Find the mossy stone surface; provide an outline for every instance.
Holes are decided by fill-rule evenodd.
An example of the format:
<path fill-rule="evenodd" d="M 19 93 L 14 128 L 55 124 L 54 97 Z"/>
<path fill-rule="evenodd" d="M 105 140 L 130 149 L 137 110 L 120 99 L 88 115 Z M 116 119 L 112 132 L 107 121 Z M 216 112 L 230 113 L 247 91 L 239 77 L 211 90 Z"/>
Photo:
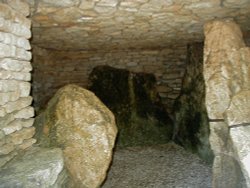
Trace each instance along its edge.
<path fill-rule="evenodd" d="M 89 89 L 95 93 L 114 114 L 116 118 L 116 122 L 118 129 L 118 133 L 117 146 L 127 146 L 150 145 L 166 143 L 172 139 L 173 124 L 161 102 L 155 87 L 156 80 L 153 74 L 139 73 L 133 73 L 123 69 L 118 69 L 107 66 L 97 66 L 92 72 L 89 78 L 90 84 Z"/>
<path fill-rule="evenodd" d="M 180 95 L 175 102 L 174 106 L 175 120 L 174 141 L 182 146 L 187 149 L 193 152 L 198 154 L 201 158 L 210 163 L 213 159 L 213 155 L 210 147 L 209 138 L 210 131 L 207 113 L 205 105 L 205 85 L 203 77 L 203 43 L 195 43 L 188 46 L 187 62 L 187 66 L 183 81 L 183 87 Z"/>

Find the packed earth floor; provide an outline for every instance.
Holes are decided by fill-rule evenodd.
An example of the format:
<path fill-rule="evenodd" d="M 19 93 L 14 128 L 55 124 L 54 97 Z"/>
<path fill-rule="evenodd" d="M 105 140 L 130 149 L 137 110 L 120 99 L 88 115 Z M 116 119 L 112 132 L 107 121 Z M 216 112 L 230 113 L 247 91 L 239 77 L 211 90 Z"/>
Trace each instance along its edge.
<path fill-rule="evenodd" d="M 102 187 L 103 188 L 208 188 L 212 187 L 211 182 L 212 170 L 210 165 L 208 165 L 201 160 L 197 156 L 186 151 L 181 147 L 171 143 L 166 145 L 149 147 L 131 147 L 123 149 L 115 149 L 113 161 L 106 180 Z"/>

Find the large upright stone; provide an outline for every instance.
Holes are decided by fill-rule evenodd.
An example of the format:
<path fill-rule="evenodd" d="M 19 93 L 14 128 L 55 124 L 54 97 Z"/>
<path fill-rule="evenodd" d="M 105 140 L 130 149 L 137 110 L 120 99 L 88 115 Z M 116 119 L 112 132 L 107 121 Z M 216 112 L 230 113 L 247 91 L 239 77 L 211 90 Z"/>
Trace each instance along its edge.
<path fill-rule="evenodd" d="M 112 152 L 117 132 L 114 116 L 101 102 L 93 93 L 78 86 L 74 85 L 67 85 L 59 90 L 50 101 L 46 110 L 37 120 L 37 130 L 43 133 L 41 143 L 48 146 L 57 146 L 62 148 L 66 167 L 72 180 L 71 187 L 75 187 L 92 188 L 99 187 L 106 176 L 106 172 L 112 159 Z"/>
<path fill-rule="evenodd" d="M 203 43 L 195 43 L 188 45 L 188 50 L 186 66 L 186 71 L 183 80 L 183 84 L 180 96 L 176 99 L 174 107 L 175 115 L 175 123 L 174 140 L 178 143 L 183 146 L 187 149 L 198 154 L 200 157 L 208 162 L 212 162 L 213 156 L 210 146 L 209 139 L 209 134 L 210 134 L 208 118 L 205 103 L 205 83 L 203 77 Z"/>
<path fill-rule="evenodd" d="M 210 121 L 210 140 L 215 156 L 213 171 L 213 187 L 218 187 L 222 188 L 227 187 L 244 187 L 244 178 L 248 187 L 250 186 L 249 169 L 246 164 L 250 157 L 246 154 L 250 152 L 249 145 L 249 130 L 244 126 L 248 123 L 250 114 L 248 105 L 249 101 L 250 77 L 250 49 L 245 46 L 239 26 L 232 21 L 228 20 L 224 21 L 213 21 L 206 24 L 204 29 L 205 33 L 204 66 L 204 77 L 206 85 L 206 105 Z M 231 182 L 227 182 L 229 178 Z M 228 172 L 230 168 L 230 174 Z"/>
<path fill-rule="evenodd" d="M 156 81 L 153 74 L 139 73 L 134 73 L 124 69 L 118 69 L 107 66 L 99 66 L 94 68 L 94 69 L 90 75 L 90 88 L 111 110 L 115 115 L 117 124 L 119 131 L 118 140 L 117 142 L 118 146 L 127 146 L 144 145 L 161 144 L 166 143 L 172 139 L 172 131 L 173 129 L 172 122 L 161 102 L 155 87 Z"/>

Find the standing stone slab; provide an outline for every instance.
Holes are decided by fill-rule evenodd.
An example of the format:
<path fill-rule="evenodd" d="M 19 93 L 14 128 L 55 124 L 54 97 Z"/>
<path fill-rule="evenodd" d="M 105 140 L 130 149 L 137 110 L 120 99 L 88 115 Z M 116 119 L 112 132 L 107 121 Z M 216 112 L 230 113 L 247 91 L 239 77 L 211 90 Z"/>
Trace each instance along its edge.
<path fill-rule="evenodd" d="M 245 46 L 239 26 L 230 20 L 223 21 L 219 20 L 216 21 L 212 21 L 206 24 L 204 29 L 206 38 L 205 42 L 204 57 L 204 77 L 206 85 L 206 106 L 208 111 L 208 115 L 210 119 L 210 127 L 211 133 L 210 138 L 210 142 L 215 155 L 213 171 L 213 187 L 223 188 L 234 187 L 244 187 L 244 180 L 249 188 L 250 183 L 248 163 L 249 157 L 245 154 L 250 152 L 249 145 L 249 130 L 244 126 L 249 123 L 249 101 L 250 73 L 249 65 L 250 61 L 250 50 Z"/>
<path fill-rule="evenodd" d="M 189 45 L 188 46 L 187 62 L 186 71 L 183 80 L 183 84 L 180 96 L 176 99 L 174 107 L 175 113 L 175 122 L 174 141 L 183 146 L 187 149 L 198 154 L 200 157 L 208 162 L 212 162 L 213 156 L 210 146 L 209 139 L 210 130 L 209 132 L 209 125 L 206 107 L 205 104 L 205 83 L 203 77 L 203 43 L 194 43 Z"/>
<path fill-rule="evenodd" d="M 48 146 L 57 146 L 62 148 L 66 167 L 72 180 L 71 187 L 93 188 L 101 186 L 100 185 L 106 177 L 106 173 L 112 158 L 112 152 L 117 132 L 114 116 L 101 102 L 93 93 L 78 86 L 74 85 L 67 85 L 59 90 L 50 101 L 47 108 L 37 121 L 36 124 L 38 126 L 37 130 L 42 130 L 43 137 L 42 142 Z"/>
<path fill-rule="evenodd" d="M 19 188 L 33 188 L 38 187 L 45 188 L 54 187 L 56 182 L 64 168 L 64 164 L 62 152 L 59 148 L 50 149 L 42 148 L 32 148 L 23 155 L 18 156 L 12 161 L 3 167 L 0 172 L 0 188 L 14 187 Z M 62 182 L 61 187 L 66 181 L 66 177 Z"/>
<path fill-rule="evenodd" d="M 156 90 L 156 81 L 153 74 L 131 72 L 125 69 L 119 69 L 108 66 L 96 66 L 93 70 L 89 78 L 90 84 L 89 88 L 108 106 L 115 115 L 118 129 L 119 129 L 119 134 L 117 140 L 117 145 L 122 147 L 129 146 L 163 144 L 169 142 L 172 138 L 173 127 L 172 122 L 163 106 Z"/>

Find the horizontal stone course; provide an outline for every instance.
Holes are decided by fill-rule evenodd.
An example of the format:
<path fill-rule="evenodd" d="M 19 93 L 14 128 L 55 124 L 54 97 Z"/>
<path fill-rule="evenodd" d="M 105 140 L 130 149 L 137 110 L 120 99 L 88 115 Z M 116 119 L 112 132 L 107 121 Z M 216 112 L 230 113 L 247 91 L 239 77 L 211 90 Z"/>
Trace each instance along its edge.
<path fill-rule="evenodd" d="M 44 48 L 49 47 L 53 49 L 66 50 L 76 50 L 80 49 L 85 50 L 118 49 L 132 49 L 161 48 L 178 43 L 187 43 L 197 41 L 201 41 L 204 39 L 203 30 L 203 26 L 206 22 L 215 18 L 221 19 L 228 18 L 234 18 L 242 27 L 246 31 L 250 30 L 249 25 L 250 2 L 246 0 L 239 2 L 235 0 L 226 0 L 228 1 L 215 0 L 211 1 L 207 0 L 187 0 L 183 1 L 177 0 L 138 0 L 134 1 L 128 0 L 91 1 L 87 0 L 75 1 L 45 2 L 42 0 L 38 0 L 35 5 L 30 3 L 32 9 L 34 10 L 31 15 L 33 26 L 34 35 L 32 43 Z M 60 32 L 60 35 L 55 34 Z"/>
<path fill-rule="evenodd" d="M 0 44 L 0 58 L 14 58 L 19 60 L 30 61 L 31 59 L 31 52 L 25 50 L 25 49 L 17 47 L 14 46 L 1 43 Z"/>
<path fill-rule="evenodd" d="M 29 39 L 31 37 L 31 33 L 30 29 L 25 26 L 22 25 L 18 23 L 13 23 L 12 21 L 6 20 L 5 19 L 1 17 L 0 20 L 0 27 L 1 31 L 8 33 L 11 33 L 19 37 L 24 37 L 25 39 Z"/>
<path fill-rule="evenodd" d="M 34 60 L 33 93 L 35 105 L 37 109 L 43 107 L 48 99 L 52 97 L 55 92 L 61 87 L 67 84 L 72 83 L 78 84 L 83 87 L 87 87 L 88 80 L 88 76 L 94 67 L 100 65 L 108 65 L 117 68 L 127 69 L 133 72 L 142 72 L 153 73 L 157 80 L 157 86 L 161 89 L 157 90 L 161 93 L 162 98 L 168 98 L 171 102 L 164 100 L 167 108 L 171 108 L 174 99 L 179 95 L 182 81 L 183 74 L 185 69 L 185 55 L 183 56 L 186 52 L 186 46 L 176 46 L 160 49 L 122 50 L 114 50 L 110 51 L 106 50 L 96 51 L 55 51 L 42 49 L 34 46 Z M 169 74 L 169 78 L 165 78 L 168 76 Z"/>
<path fill-rule="evenodd" d="M 35 132 L 35 128 L 32 126 L 34 121 L 33 117 L 34 115 L 34 109 L 31 105 L 32 101 L 30 94 L 31 83 L 29 82 L 31 79 L 31 74 L 30 72 L 32 69 L 30 61 L 31 59 L 30 44 L 28 40 L 31 35 L 30 27 L 31 25 L 31 21 L 25 17 L 29 14 L 29 5 L 24 0 L 5 0 L 0 2 L 0 78 L 0 168 L 15 157 L 20 151 L 26 149 L 36 142 L 36 140 L 32 138 Z"/>
<path fill-rule="evenodd" d="M 5 33 L 1 32 L 0 37 L 0 42 L 1 42 L 8 45 L 13 45 L 17 47 L 27 49 L 25 50 L 30 50 L 31 48 L 31 47 L 28 40 L 8 33 Z"/>
<path fill-rule="evenodd" d="M 0 59 L 0 65 L 1 69 L 8 70 L 6 71 L 11 71 L 20 72 L 18 71 L 25 72 L 30 72 L 32 70 L 31 63 L 27 61 L 22 61 L 14 59 L 6 58 L 2 58 L 4 59 Z"/>

